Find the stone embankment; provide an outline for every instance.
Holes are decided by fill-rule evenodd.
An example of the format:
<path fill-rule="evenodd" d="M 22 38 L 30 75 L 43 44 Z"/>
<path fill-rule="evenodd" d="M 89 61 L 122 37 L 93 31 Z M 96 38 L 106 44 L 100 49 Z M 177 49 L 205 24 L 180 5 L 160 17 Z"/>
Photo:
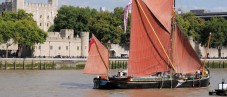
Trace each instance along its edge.
<path fill-rule="evenodd" d="M 0 70 L 54 70 L 71 69 L 83 69 L 86 62 L 86 58 L 1 58 L 0 61 Z M 207 59 L 206 62 L 206 66 L 209 68 L 227 68 L 227 59 Z M 125 69 L 127 68 L 128 60 L 126 59 L 110 59 L 110 68 L 113 69 Z M 204 61 L 203 59 L 200 60 Z"/>

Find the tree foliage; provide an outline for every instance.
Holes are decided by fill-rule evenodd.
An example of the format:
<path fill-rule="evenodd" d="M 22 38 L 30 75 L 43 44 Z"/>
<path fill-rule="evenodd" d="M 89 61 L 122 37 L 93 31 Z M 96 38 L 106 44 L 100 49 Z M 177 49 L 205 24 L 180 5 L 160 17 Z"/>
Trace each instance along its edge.
<path fill-rule="evenodd" d="M 195 16 L 193 13 L 189 12 L 190 13 L 180 14 L 182 15 L 177 15 L 177 18 L 176 19 L 179 25 L 181 30 L 183 31 L 185 35 L 189 37 L 193 37 L 194 40 L 199 41 L 200 39 L 200 34 L 205 26 L 205 20 L 200 18 L 196 17 Z"/>
<path fill-rule="evenodd" d="M 79 32 L 87 31 L 95 34 L 99 40 L 100 40 L 104 43 L 112 42 L 111 43 L 129 44 L 130 28 L 130 20 L 131 16 L 129 14 L 129 23 L 127 28 L 128 28 L 126 33 L 123 32 L 124 27 L 123 26 L 123 8 L 115 8 L 113 12 L 103 11 L 98 11 L 95 9 L 91 9 L 88 7 L 84 8 L 69 6 L 63 6 L 59 9 L 57 17 L 55 19 L 55 25 L 48 30 L 54 29 L 52 30 L 55 31 L 60 31 L 60 29 L 74 29 L 75 33 L 75 35 L 81 33 Z M 203 45 L 207 42 L 209 33 L 212 32 L 212 39 L 214 39 L 211 44 L 213 48 L 214 47 L 223 46 L 227 45 L 227 37 L 225 29 L 226 29 L 225 24 L 226 26 L 226 20 L 221 20 L 219 21 L 221 22 L 212 24 L 213 23 L 215 19 L 213 19 L 206 21 L 203 19 L 197 17 L 192 13 L 184 13 L 186 14 L 177 15 L 176 19 L 181 29 L 184 33 L 185 35 L 189 37 L 193 37 L 194 40 Z M 214 40 L 218 39 L 218 41 Z M 216 21 L 217 22 L 220 20 Z"/>
<path fill-rule="evenodd" d="M 227 39 L 225 35 L 227 35 L 227 21 L 223 18 L 214 17 L 209 20 L 211 21 L 207 21 L 205 26 L 205 30 L 204 28 L 202 35 L 203 33 L 203 36 L 209 36 L 209 33 L 212 33 L 212 39 L 211 46 L 214 47 L 222 46 L 226 45 L 225 41 L 227 41 Z M 204 39 L 202 42 L 203 46 L 206 42 Z"/>
<path fill-rule="evenodd" d="M 203 33 L 201 33 L 201 36 L 204 37 L 200 39 L 203 39 L 201 43 L 203 44 L 201 45 L 206 45 L 207 41 L 206 42 L 207 38 L 205 38 L 209 36 L 209 33 L 211 33 L 211 47 L 219 49 L 218 50 L 218 56 L 221 57 L 221 51 L 222 47 L 227 45 L 227 36 L 226 38 L 227 32 L 227 20 L 223 19 L 225 18 L 219 17 L 213 17 L 209 20 L 211 21 L 206 21 L 206 23 L 205 27 L 203 31 Z"/>
<path fill-rule="evenodd" d="M 45 42 L 46 36 L 47 38 L 47 33 L 40 29 L 37 25 L 35 21 L 33 20 L 32 15 L 27 13 L 23 10 L 19 10 L 18 12 L 4 12 L 0 18 L 0 41 L 3 43 L 5 43 L 10 40 L 8 39 L 13 39 L 14 41 L 14 43 L 18 43 L 18 56 L 20 56 L 22 51 L 22 48 L 26 47 L 30 48 L 30 47 L 35 45 L 37 43 L 41 43 Z"/>
<path fill-rule="evenodd" d="M 62 29 L 74 29 L 76 33 L 74 34 L 77 34 L 81 32 L 82 31 L 89 31 L 89 27 L 88 24 L 89 26 L 89 21 L 94 19 L 94 17 L 97 13 L 98 12 L 94 9 L 90 9 L 89 7 L 83 8 L 76 7 L 70 6 L 65 6 L 67 5 L 63 6 L 58 10 L 58 13 L 56 19 L 55 17 L 54 23 L 55 23 L 54 27 L 54 31 L 60 31 Z"/>
<path fill-rule="evenodd" d="M 125 35 L 123 32 L 123 8 L 118 8 L 120 7 L 115 8 L 113 12 L 103 11 L 98 11 L 95 9 L 91 9 L 88 7 L 84 8 L 69 6 L 63 6 L 59 9 L 57 17 L 55 19 L 55 24 L 53 28 L 49 29 L 49 30 L 53 29 L 53 31 L 60 31 L 60 29 L 74 29 L 75 33 L 75 35 L 81 33 L 79 32 L 87 31 L 92 33 L 96 35 L 98 39 L 102 41 L 104 43 L 110 42 L 113 43 L 122 43 L 122 40 L 126 41 L 128 39 L 122 39 Z"/>
<path fill-rule="evenodd" d="M 227 45 L 227 20 L 221 17 L 213 17 L 210 19 L 206 21 L 200 18 L 194 17 L 196 16 L 191 13 L 185 13 L 187 14 L 182 14 L 177 16 L 177 21 L 180 26 L 181 30 L 188 36 L 192 36 L 197 42 L 204 46 L 207 46 L 208 40 L 210 33 L 212 33 L 211 36 L 211 47 L 219 49 L 218 50 L 218 54 L 220 58 L 221 56 L 221 51 L 222 47 Z"/>

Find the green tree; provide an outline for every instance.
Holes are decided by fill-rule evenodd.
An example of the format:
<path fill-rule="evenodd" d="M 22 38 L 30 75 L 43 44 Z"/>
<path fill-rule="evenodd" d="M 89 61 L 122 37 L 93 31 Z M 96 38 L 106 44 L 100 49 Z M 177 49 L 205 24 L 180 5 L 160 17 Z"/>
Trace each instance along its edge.
<path fill-rule="evenodd" d="M 113 43 L 120 43 L 121 39 L 121 35 L 123 34 L 123 26 L 122 28 L 123 22 L 120 21 L 123 21 L 119 19 L 116 14 L 105 11 L 106 12 L 99 12 L 96 17 L 96 19 L 92 21 L 90 27 L 90 31 L 94 33 L 98 38 L 99 39 L 104 43 L 110 42 Z"/>
<path fill-rule="evenodd" d="M 37 22 L 27 20 L 25 19 L 26 20 L 21 20 L 16 22 L 15 25 L 15 30 L 17 34 L 18 32 L 18 35 L 16 35 L 16 39 L 18 43 L 18 56 L 21 56 L 22 51 L 26 48 L 30 48 L 36 44 L 45 42 L 46 36 L 47 38 L 47 33 L 40 29 L 38 27 L 36 23 Z"/>
<path fill-rule="evenodd" d="M 19 57 L 21 57 L 21 53 L 24 47 L 25 48 L 30 48 L 36 44 L 37 43 L 43 43 L 45 40 L 47 36 L 47 33 L 40 29 L 37 25 L 35 21 L 33 20 L 32 15 L 27 13 L 23 10 L 19 10 L 18 12 L 4 12 L 2 16 L 1 18 L 0 16 L 0 40 L 2 43 L 6 43 L 9 39 L 13 39 L 14 41 L 14 43 L 18 43 L 18 51 L 17 53 Z"/>
<path fill-rule="evenodd" d="M 104 11 L 100 11 L 100 12 L 94 9 L 91 9 L 87 7 L 86 8 L 82 8 L 70 6 L 62 6 L 58 12 L 57 18 L 55 18 L 55 22 L 54 31 L 60 31 L 60 29 L 74 29 L 76 35 L 83 31 L 87 31 L 95 34 L 99 40 L 101 40 L 104 44 L 108 42 L 115 43 L 121 43 L 123 32 L 123 8 L 118 8 L 120 7 L 115 8 L 113 12 Z M 49 29 L 50 30 L 53 28 Z"/>
<path fill-rule="evenodd" d="M 176 16 L 177 23 L 179 24 L 180 28 L 184 33 L 185 35 L 189 37 L 193 37 L 193 39 L 199 42 L 200 40 L 200 35 L 202 31 L 205 26 L 205 20 L 200 18 L 196 17 L 195 16 L 193 13 L 189 12 L 190 13 L 181 14 Z"/>
<path fill-rule="evenodd" d="M 74 29 L 76 35 L 77 34 L 78 34 L 83 31 L 89 31 L 89 25 L 88 27 L 89 21 L 93 19 L 93 16 L 95 16 L 97 12 L 95 9 L 90 9 L 89 7 L 83 8 L 76 7 L 70 6 L 62 6 L 58 11 L 57 17 L 55 18 L 54 23 L 55 23 L 54 27 L 54 31 L 60 31 L 60 29 Z"/>
<path fill-rule="evenodd" d="M 0 34 L 2 38 L 0 39 L 1 41 L 1 43 L 5 43 L 10 40 L 10 39 L 14 37 L 14 32 L 13 34 L 14 28 L 13 30 L 14 24 L 12 21 L 8 21 L 0 20 Z"/>
<path fill-rule="evenodd" d="M 221 53 L 222 47 L 227 45 L 225 42 L 227 41 L 227 36 L 226 38 L 227 32 L 227 20 L 223 19 L 225 18 L 217 17 L 213 17 L 208 21 L 207 20 L 206 25 L 203 31 L 203 33 L 201 33 L 201 41 L 202 45 L 206 45 L 207 44 L 208 36 L 209 38 L 209 33 L 213 33 L 211 35 L 211 47 L 216 48 L 217 48 L 218 52 L 219 59 L 221 57 Z"/>
<path fill-rule="evenodd" d="M 3 12 L 2 17 L 3 20 L 8 21 L 16 21 L 25 19 L 34 21 L 32 17 L 33 15 L 31 13 L 27 13 L 23 10 L 18 10 L 18 12 Z"/>

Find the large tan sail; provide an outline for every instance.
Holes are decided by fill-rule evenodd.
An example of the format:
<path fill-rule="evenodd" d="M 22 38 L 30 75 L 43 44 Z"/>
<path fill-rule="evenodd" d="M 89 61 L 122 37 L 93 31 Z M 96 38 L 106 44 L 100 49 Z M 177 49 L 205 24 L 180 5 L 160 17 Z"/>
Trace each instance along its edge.
<path fill-rule="evenodd" d="M 169 5 L 173 5 L 171 0 L 152 0 L 152 2 L 144 0 L 133 0 L 132 5 L 132 19 L 131 24 L 130 45 L 129 61 L 128 70 L 128 74 L 131 76 L 144 76 L 153 74 L 157 72 L 167 71 L 169 70 L 168 65 L 168 60 L 166 55 L 163 49 L 165 50 L 167 54 L 169 54 L 170 42 L 170 38 L 169 27 L 171 23 L 171 17 L 170 20 L 163 19 L 159 19 L 157 18 L 164 17 L 159 13 L 163 11 L 167 13 L 165 14 L 171 15 L 173 11 L 164 11 L 166 10 L 172 10 L 172 6 L 166 6 L 166 8 L 160 8 L 158 9 L 160 12 L 154 11 L 154 10 L 159 7 L 155 6 L 151 6 L 155 3 L 159 4 L 160 3 L 168 4 Z M 162 47 L 160 44 L 161 41 Z M 170 23 L 166 23 L 166 22 L 170 22 Z M 158 15 L 158 17 L 155 16 Z M 154 35 L 157 34 L 157 36 Z"/>

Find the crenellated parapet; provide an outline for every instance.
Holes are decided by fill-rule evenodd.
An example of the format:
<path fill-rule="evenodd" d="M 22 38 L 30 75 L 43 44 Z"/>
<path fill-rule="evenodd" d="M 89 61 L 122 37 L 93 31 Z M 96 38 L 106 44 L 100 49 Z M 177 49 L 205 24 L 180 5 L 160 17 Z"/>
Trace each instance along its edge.
<path fill-rule="evenodd" d="M 50 4 L 36 3 L 25 2 L 24 4 L 25 6 L 34 7 L 48 7 L 46 8 L 51 7 L 53 6 Z"/>
<path fill-rule="evenodd" d="M 26 11 L 27 13 L 31 13 L 33 14 L 33 18 L 37 23 L 38 26 L 45 31 L 48 31 L 49 27 L 54 24 L 54 18 L 56 17 L 58 8 L 58 0 L 48 0 L 48 3 L 37 3 L 25 2 L 25 0 L 7 0 L 1 4 L 0 5 L 0 14 L 5 11 L 12 11 L 16 12 L 20 9 L 22 9 Z"/>

